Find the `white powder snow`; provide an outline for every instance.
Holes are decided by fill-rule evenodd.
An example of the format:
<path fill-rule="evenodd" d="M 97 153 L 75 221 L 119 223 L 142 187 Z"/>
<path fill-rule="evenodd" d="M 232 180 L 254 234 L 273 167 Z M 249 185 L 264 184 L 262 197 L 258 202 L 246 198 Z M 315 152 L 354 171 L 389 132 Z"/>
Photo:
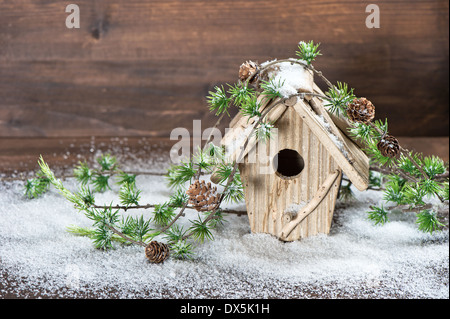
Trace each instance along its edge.
<path fill-rule="evenodd" d="M 417 230 L 414 215 L 400 214 L 385 226 L 374 226 L 367 218 L 368 206 L 381 202 L 381 194 L 375 191 L 355 192 L 357 200 L 345 206 L 339 205 L 330 234 L 312 237 L 298 242 L 284 243 L 267 234 L 251 234 L 247 216 L 227 215 L 225 226 L 214 232 L 215 240 L 196 247 L 197 257 L 192 261 L 181 261 L 170 258 L 163 264 L 151 264 L 146 261 L 142 247 L 117 245 L 117 249 L 105 252 L 94 249 L 90 239 L 72 235 L 65 230 L 69 225 L 90 226 L 91 222 L 87 218 L 53 190 L 38 199 L 29 200 L 22 197 L 22 182 L 0 183 L 0 296 L 40 297 L 153 298 L 382 298 L 449 298 L 448 282 L 449 260 L 448 230 L 430 235 Z M 141 203 L 158 203 L 166 200 L 170 194 L 161 176 L 138 176 L 137 185 L 142 191 Z M 117 201 L 115 189 L 96 197 L 97 203 Z M 190 210 L 180 221 L 188 226 L 188 220 L 197 217 L 197 212 Z M 72 178 L 65 182 L 70 189 L 75 190 L 77 186 Z M 228 207 L 246 209 L 243 203 Z M 142 211 L 150 217 L 151 211 Z"/>
<path fill-rule="evenodd" d="M 299 92 L 299 91 L 306 92 L 313 92 L 313 77 L 312 72 L 306 69 L 301 65 L 297 63 L 285 62 L 280 62 L 270 71 L 268 73 L 268 78 L 273 80 L 274 84 L 282 84 L 281 88 L 278 90 L 283 97 L 287 98 Z"/>
<path fill-rule="evenodd" d="M 326 121 L 323 116 L 324 115 L 319 115 L 315 114 L 315 116 L 326 130 L 327 130 L 328 133 L 330 138 L 333 142 L 343 154 L 345 158 L 349 159 L 349 155 L 342 142 L 337 136 L 332 133 L 330 124 L 326 122 Z"/>

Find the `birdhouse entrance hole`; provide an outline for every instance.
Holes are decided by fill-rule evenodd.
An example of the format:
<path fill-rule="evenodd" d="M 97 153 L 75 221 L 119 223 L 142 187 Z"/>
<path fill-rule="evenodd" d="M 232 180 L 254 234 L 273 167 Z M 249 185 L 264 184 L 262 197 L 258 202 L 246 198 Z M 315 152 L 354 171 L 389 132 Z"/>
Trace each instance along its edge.
<path fill-rule="evenodd" d="M 283 149 L 276 154 L 273 161 L 274 168 L 278 176 L 285 179 L 291 179 L 297 177 L 301 173 L 305 166 L 304 161 L 301 155 L 297 151 L 290 149 Z"/>

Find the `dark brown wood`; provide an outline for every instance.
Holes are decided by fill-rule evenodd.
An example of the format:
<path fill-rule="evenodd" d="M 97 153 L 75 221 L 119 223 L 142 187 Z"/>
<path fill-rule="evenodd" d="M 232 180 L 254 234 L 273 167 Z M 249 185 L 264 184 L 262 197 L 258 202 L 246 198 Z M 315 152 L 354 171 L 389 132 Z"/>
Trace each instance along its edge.
<path fill-rule="evenodd" d="M 202 119 L 204 127 L 213 126 L 215 119 L 207 109 L 205 97 L 215 85 L 236 82 L 240 63 L 248 59 L 262 61 L 294 56 L 298 40 L 321 42 L 321 55 L 314 65 L 332 81 L 343 81 L 355 88 L 356 95 L 367 97 L 375 104 L 377 119 L 389 118 L 390 134 L 402 136 L 444 136 L 448 134 L 449 75 L 448 66 L 449 39 L 448 0 L 380 1 L 381 29 L 368 29 L 365 25 L 367 3 L 356 0 L 335 1 L 247 0 L 155 0 L 77 0 L 81 15 L 81 29 L 65 28 L 65 3 L 45 0 L 0 0 L 0 137 L 51 136 L 128 136 L 132 135 L 168 137 L 172 129 L 179 126 L 192 129 L 192 119 Z"/>

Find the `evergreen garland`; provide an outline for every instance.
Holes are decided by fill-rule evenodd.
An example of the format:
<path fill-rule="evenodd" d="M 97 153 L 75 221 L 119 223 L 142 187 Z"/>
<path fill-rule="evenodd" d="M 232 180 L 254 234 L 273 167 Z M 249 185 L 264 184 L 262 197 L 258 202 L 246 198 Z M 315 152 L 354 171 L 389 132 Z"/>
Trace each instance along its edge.
<path fill-rule="evenodd" d="M 139 205 L 141 191 L 136 186 L 136 174 L 130 174 L 121 170 L 116 158 L 106 153 L 97 159 L 98 168 L 92 168 L 86 163 L 80 163 L 74 168 L 73 175 L 81 186 L 76 194 L 65 188 L 60 180 L 56 178 L 42 157 L 38 160 L 40 169 L 35 178 L 25 182 L 25 195 L 29 198 L 35 198 L 46 192 L 51 184 L 80 211 L 93 221 L 93 228 L 69 227 L 68 232 L 92 238 L 95 247 L 99 249 L 111 249 L 114 242 L 140 245 L 145 247 L 158 236 L 163 236 L 170 248 L 172 258 L 192 259 L 196 245 L 215 238 L 211 230 L 223 224 L 224 220 L 220 206 L 222 202 L 241 202 L 244 198 L 243 187 L 236 164 L 225 161 L 223 148 L 210 143 L 210 136 L 203 149 L 199 149 L 191 158 L 169 168 L 165 177 L 173 193 L 168 201 L 160 204 Z M 237 107 L 244 116 L 256 119 L 252 133 L 259 140 L 268 140 L 272 135 L 273 123 L 268 122 L 265 117 L 275 105 L 273 100 L 285 101 L 280 93 L 283 83 L 273 79 L 257 81 L 256 88 L 254 80 L 270 66 L 282 62 L 297 63 L 311 70 L 329 85 L 325 95 L 310 93 L 299 93 L 294 95 L 301 97 L 309 95 L 321 98 L 329 112 L 353 121 L 348 133 L 365 145 L 364 150 L 371 160 L 370 188 L 383 191 L 383 199 L 396 205 L 389 208 L 372 206 L 367 218 L 380 226 L 389 221 L 389 212 L 394 208 L 400 207 L 407 211 L 417 212 L 418 230 L 431 233 L 445 226 L 438 218 L 436 209 L 425 202 L 432 197 L 437 197 L 448 205 L 449 193 L 448 166 L 438 156 L 427 157 L 399 147 L 399 157 L 384 156 L 379 144 L 388 134 L 388 122 L 379 120 L 373 122 L 369 120 L 361 122 L 348 118 L 348 106 L 355 101 L 354 89 L 341 81 L 334 85 L 313 67 L 312 63 L 320 54 L 319 45 L 311 42 L 300 42 L 296 52 L 297 60 L 289 59 L 270 62 L 263 67 L 248 62 L 240 66 L 250 68 L 240 71 L 240 81 L 232 85 L 228 84 L 228 91 L 222 86 L 216 86 L 207 97 L 208 109 L 218 117 L 217 126 L 224 115 L 229 115 L 229 107 Z M 210 211 L 198 215 L 196 219 L 190 221 L 190 227 L 185 230 L 176 223 L 189 207 L 185 184 L 191 184 L 203 174 L 209 174 L 214 171 L 218 177 L 218 182 L 224 189 L 216 206 Z M 118 196 L 121 206 L 112 204 L 100 206 L 95 204 L 95 193 L 109 189 L 113 179 L 121 187 Z M 152 216 L 122 217 L 120 210 L 153 208 Z M 341 199 L 353 199 L 350 180 L 341 186 Z M 257 99 L 260 94 L 273 101 L 262 113 Z"/>

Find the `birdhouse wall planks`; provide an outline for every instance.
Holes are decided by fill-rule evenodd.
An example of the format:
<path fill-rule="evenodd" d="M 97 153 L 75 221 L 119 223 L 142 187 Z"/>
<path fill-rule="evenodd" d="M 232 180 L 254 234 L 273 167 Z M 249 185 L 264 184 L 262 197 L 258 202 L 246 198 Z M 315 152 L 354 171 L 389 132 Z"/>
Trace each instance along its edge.
<path fill-rule="evenodd" d="M 252 131 L 257 118 L 248 118 L 239 113 L 230 121 L 230 129 L 223 138 L 221 142 L 225 147 L 229 161 L 238 161 L 244 190 L 247 212 L 252 233 L 269 233 L 284 241 L 293 241 L 321 233 L 329 234 L 334 210 L 342 177 L 344 173 L 359 190 L 364 190 L 368 187 L 369 159 L 355 142 L 345 134 L 345 121 L 329 114 L 325 109 L 321 100 L 306 93 L 324 94 L 314 82 L 310 72 L 301 72 L 296 91 L 304 94 L 298 94 L 288 99 L 269 99 L 263 96 L 258 97 L 261 112 L 267 112 L 267 120 L 273 123 L 277 131 L 273 138 L 277 143 L 258 141 Z M 283 80 L 282 70 L 278 69 L 271 76 L 279 76 Z M 289 74 L 289 79 L 292 87 L 293 75 Z M 247 139 L 246 148 L 242 148 L 243 142 Z"/>

